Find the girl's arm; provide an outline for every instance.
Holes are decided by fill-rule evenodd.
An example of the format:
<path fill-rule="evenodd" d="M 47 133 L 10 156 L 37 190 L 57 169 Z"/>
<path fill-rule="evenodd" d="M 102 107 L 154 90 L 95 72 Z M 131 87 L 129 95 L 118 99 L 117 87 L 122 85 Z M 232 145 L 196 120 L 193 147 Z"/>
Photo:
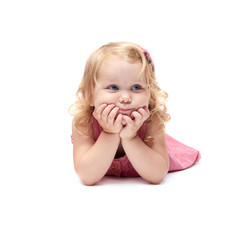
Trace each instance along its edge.
<path fill-rule="evenodd" d="M 129 133 L 130 133 L 132 128 L 133 130 L 136 124 L 142 124 L 142 120 L 145 120 L 144 115 L 145 113 L 141 110 L 142 119 L 139 114 L 135 114 L 135 119 L 134 121 L 130 118 L 125 117 L 129 129 L 126 128 L 126 132 L 123 135 L 122 141 L 122 145 L 129 160 L 133 166 L 140 176 L 149 182 L 156 184 L 160 183 L 161 181 L 167 173 L 169 168 L 169 159 L 166 145 L 165 134 L 160 135 L 156 133 L 156 129 L 154 132 L 154 127 L 157 120 L 153 119 L 149 124 L 147 124 L 146 136 L 151 136 L 155 139 L 148 143 L 143 142 L 139 137 L 139 136 L 135 134 L 131 134 L 127 138 L 127 129 Z M 120 137 L 122 133 L 121 131 Z"/>
<path fill-rule="evenodd" d="M 74 164 L 75 170 L 84 184 L 87 185 L 93 185 L 99 181 L 105 175 L 111 164 L 113 160 L 117 150 L 120 142 L 120 138 L 118 133 L 122 127 L 121 120 L 122 122 L 122 117 L 119 115 L 115 121 L 114 118 L 118 109 L 113 110 L 113 106 L 111 107 L 107 107 L 102 105 L 97 109 L 98 113 L 94 113 L 94 115 L 97 119 L 101 118 L 100 122 L 104 130 L 101 133 L 95 143 L 94 136 L 84 136 L 78 133 L 73 123 L 72 129 L 74 142 L 73 143 L 73 154 Z"/>

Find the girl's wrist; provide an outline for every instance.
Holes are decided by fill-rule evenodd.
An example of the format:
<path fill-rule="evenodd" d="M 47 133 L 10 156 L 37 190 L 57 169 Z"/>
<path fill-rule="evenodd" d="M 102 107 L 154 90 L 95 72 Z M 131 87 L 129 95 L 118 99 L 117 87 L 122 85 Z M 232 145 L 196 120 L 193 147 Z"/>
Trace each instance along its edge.
<path fill-rule="evenodd" d="M 120 135 L 121 140 L 124 141 L 130 141 L 136 138 L 137 137 L 137 133 L 135 133 L 135 134 L 129 137 L 121 137 Z"/>
<path fill-rule="evenodd" d="M 105 134 L 112 135 L 118 135 L 118 133 L 108 131 L 103 129 L 102 133 L 103 131 Z"/>

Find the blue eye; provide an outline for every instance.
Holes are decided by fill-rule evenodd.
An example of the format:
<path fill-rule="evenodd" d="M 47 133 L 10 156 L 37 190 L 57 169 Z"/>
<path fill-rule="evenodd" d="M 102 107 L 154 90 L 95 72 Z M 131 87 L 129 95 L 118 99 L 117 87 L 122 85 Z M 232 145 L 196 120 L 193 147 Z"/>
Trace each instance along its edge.
<path fill-rule="evenodd" d="M 132 90 L 136 91 L 141 89 L 143 88 L 139 85 L 137 84 L 133 86 L 132 89 Z"/>
<path fill-rule="evenodd" d="M 107 88 L 114 91 L 115 91 L 119 90 L 118 86 L 114 85 L 111 85 Z"/>

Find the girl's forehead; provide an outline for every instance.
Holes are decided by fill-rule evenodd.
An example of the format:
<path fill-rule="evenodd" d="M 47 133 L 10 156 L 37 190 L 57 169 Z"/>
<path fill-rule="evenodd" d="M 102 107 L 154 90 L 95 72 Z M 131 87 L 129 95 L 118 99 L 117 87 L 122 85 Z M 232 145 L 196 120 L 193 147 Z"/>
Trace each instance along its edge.
<path fill-rule="evenodd" d="M 139 62 L 130 62 L 125 59 L 115 56 L 110 56 L 103 60 L 98 72 L 98 77 L 99 79 L 103 78 L 107 78 L 110 80 L 118 78 L 126 78 L 138 80 L 140 81 L 140 74 L 142 66 L 143 65 Z"/>

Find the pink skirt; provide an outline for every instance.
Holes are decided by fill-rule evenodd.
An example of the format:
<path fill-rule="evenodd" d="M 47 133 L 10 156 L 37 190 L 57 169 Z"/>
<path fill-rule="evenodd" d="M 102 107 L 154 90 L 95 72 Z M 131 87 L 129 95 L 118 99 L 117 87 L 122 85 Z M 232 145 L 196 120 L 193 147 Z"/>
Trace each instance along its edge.
<path fill-rule="evenodd" d="M 183 170 L 191 166 L 200 160 L 201 156 L 200 152 L 199 151 L 180 142 L 170 136 L 166 134 L 166 141 L 170 164 L 169 171 Z"/>

